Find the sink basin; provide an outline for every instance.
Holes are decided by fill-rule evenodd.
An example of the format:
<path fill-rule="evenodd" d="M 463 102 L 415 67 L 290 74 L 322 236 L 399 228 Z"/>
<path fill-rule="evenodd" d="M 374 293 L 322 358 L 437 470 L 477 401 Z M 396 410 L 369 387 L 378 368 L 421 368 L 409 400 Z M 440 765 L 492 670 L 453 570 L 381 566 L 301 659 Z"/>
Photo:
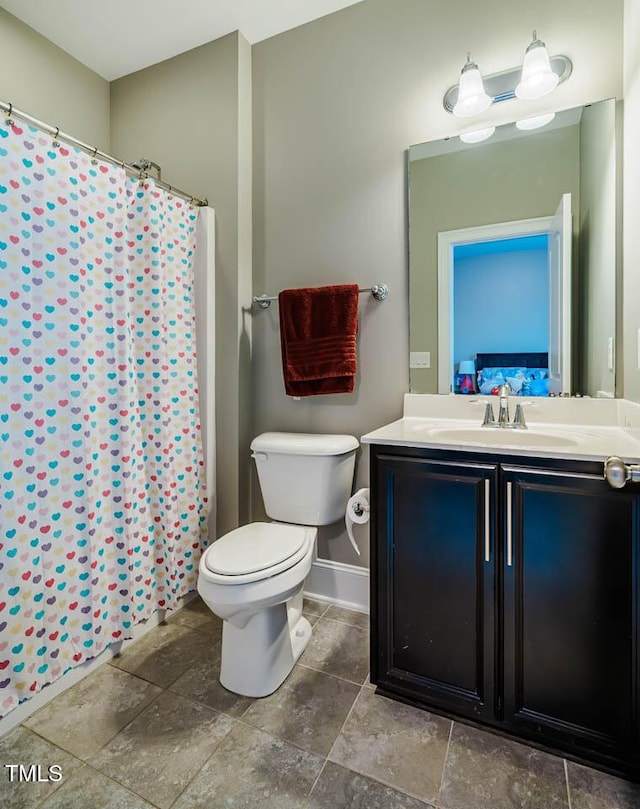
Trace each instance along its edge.
<path fill-rule="evenodd" d="M 435 440 L 464 444 L 475 443 L 483 445 L 530 447 L 577 447 L 581 442 L 579 437 L 575 437 L 527 429 L 523 430 L 472 427 L 446 428 L 419 426 L 415 431 L 424 431 Z"/>

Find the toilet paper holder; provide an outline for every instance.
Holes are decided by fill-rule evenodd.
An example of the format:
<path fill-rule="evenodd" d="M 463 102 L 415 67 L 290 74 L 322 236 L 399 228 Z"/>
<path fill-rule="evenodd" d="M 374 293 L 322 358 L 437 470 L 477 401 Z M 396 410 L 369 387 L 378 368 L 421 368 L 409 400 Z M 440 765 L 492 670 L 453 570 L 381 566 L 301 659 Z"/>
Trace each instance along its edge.
<path fill-rule="evenodd" d="M 361 516 L 370 510 L 370 505 L 364 505 L 359 502 L 355 502 L 353 506 L 353 510 L 356 515 Z"/>
<path fill-rule="evenodd" d="M 349 540 L 356 554 L 361 555 L 353 533 L 353 523 L 363 524 L 368 522 L 370 517 L 369 488 L 362 488 L 350 497 L 347 503 L 345 515 L 345 523 Z"/>

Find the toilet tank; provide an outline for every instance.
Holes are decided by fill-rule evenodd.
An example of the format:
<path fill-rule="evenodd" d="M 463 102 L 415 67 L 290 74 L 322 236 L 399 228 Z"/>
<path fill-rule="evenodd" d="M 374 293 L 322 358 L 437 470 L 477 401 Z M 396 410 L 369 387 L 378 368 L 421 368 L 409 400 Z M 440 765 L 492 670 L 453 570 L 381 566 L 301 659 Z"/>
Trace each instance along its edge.
<path fill-rule="evenodd" d="M 355 453 L 360 443 L 352 436 L 269 432 L 257 436 L 251 444 L 266 512 L 271 519 L 283 522 L 313 526 L 327 525 L 344 518 L 347 502 L 351 494 L 355 464 Z"/>

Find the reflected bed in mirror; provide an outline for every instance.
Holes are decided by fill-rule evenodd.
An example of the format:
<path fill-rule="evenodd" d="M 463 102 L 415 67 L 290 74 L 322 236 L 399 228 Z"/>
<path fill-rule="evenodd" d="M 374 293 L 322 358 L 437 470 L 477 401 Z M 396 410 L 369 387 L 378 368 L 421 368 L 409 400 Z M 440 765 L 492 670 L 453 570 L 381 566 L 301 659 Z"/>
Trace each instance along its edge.
<path fill-rule="evenodd" d="M 471 363 L 474 389 L 478 390 L 476 356 L 487 354 L 547 354 L 547 376 L 537 369 L 535 389 L 542 392 L 613 396 L 615 392 L 615 369 L 617 245 L 617 178 L 616 102 L 612 99 L 557 114 L 550 124 L 537 130 L 523 131 L 510 124 L 498 127 L 491 139 L 479 144 L 463 144 L 458 137 L 412 146 L 409 150 L 410 339 L 410 352 L 430 352 L 430 367 L 410 368 L 410 390 L 420 393 L 470 392 L 467 377 Z"/>

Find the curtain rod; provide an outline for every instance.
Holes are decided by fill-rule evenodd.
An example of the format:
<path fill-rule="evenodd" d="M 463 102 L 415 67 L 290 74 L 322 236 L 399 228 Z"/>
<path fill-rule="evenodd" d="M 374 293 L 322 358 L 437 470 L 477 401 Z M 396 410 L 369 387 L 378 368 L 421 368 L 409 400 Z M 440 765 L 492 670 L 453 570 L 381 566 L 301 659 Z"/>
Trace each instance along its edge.
<path fill-rule="evenodd" d="M 371 287 L 358 289 L 359 294 L 370 292 L 375 299 L 379 301 L 385 300 L 388 296 L 389 291 L 386 284 L 376 284 Z M 257 304 L 262 308 L 265 309 L 269 307 L 272 301 L 278 300 L 278 296 L 272 296 L 262 295 L 253 297 L 253 302 Z"/>
<path fill-rule="evenodd" d="M 0 109 L 8 114 L 8 120 L 15 116 L 52 135 L 55 140 L 61 140 L 70 145 L 78 147 L 89 154 L 95 159 L 99 158 L 104 161 L 111 163 L 120 167 L 130 174 L 146 179 L 147 174 L 136 167 L 83 142 L 61 131 L 59 127 L 48 124 L 15 107 L 11 104 L 0 100 Z M 154 179 L 155 184 L 169 191 L 169 193 L 180 197 L 199 207 L 208 206 L 208 200 L 196 197 L 173 186 L 163 181 Z"/>

